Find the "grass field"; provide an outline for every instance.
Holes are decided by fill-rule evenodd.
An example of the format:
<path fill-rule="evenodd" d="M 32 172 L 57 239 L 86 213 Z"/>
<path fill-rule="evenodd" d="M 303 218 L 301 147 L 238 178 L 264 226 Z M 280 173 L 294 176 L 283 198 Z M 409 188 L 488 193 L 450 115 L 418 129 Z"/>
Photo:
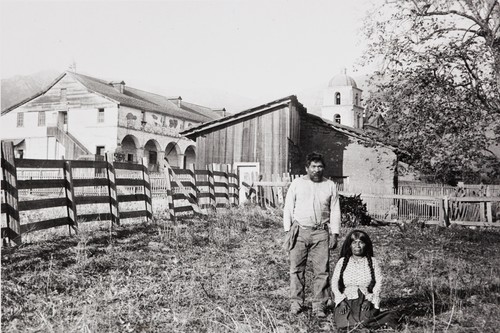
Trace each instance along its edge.
<path fill-rule="evenodd" d="M 321 332 L 334 330 L 331 313 L 325 320 L 318 320 L 311 315 L 310 309 L 296 316 L 288 315 L 288 259 L 281 247 L 282 234 L 280 212 L 248 207 L 219 213 L 203 219 L 187 219 L 173 223 L 160 219 L 150 224 L 124 221 L 123 226 L 110 230 L 107 223 L 89 223 L 82 225 L 78 236 L 67 237 L 67 228 L 61 233 L 55 231 L 25 239 L 26 243 L 15 251 L 2 250 L 2 332 Z M 382 308 L 399 309 L 402 314 L 402 332 L 497 332 L 500 325 L 500 232 L 495 230 L 473 230 L 466 228 L 423 227 L 415 222 L 404 226 L 362 227 L 373 237 L 376 255 L 381 261 L 386 276 Z M 333 252 L 332 265 L 338 258 L 338 249 Z M 342 235 L 349 231 L 342 228 Z M 313 275 L 308 271 L 307 280 Z"/>

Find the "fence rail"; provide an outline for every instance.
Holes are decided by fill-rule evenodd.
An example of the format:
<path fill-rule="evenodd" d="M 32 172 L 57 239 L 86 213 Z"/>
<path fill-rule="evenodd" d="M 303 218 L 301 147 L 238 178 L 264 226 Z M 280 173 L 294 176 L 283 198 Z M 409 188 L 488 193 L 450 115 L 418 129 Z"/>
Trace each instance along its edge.
<path fill-rule="evenodd" d="M 152 198 L 153 193 L 168 203 L 169 218 L 173 219 L 180 214 L 204 214 L 209 209 L 238 205 L 238 179 L 229 166 L 213 166 L 208 170 L 188 170 L 172 169 L 166 162 L 160 173 L 151 176 L 145 162 L 139 164 L 112 162 L 112 156 L 107 156 L 105 161 L 73 160 L 49 160 L 15 159 L 12 142 L 2 142 L 2 201 L 1 205 L 2 221 L 1 235 L 3 239 L 16 244 L 21 244 L 23 233 L 67 225 L 70 233 L 78 230 L 78 223 L 95 220 L 111 221 L 111 226 L 120 224 L 121 220 L 129 218 L 144 218 L 148 220 L 153 219 Z M 48 208 L 65 212 L 59 216 L 39 214 L 37 210 Z M 24 213 L 37 211 L 37 214 L 31 214 L 28 219 Z M 83 205 L 92 205 L 91 211 L 84 209 Z"/>
<path fill-rule="evenodd" d="M 105 161 L 73 160 L 47 160 L 15 159 L 12 143 L 2 143 L 2 201 L 1 205 L 2 219 L 1 237 L 20 245 L 22 233 L 68 225 L 69 231 L 77 231 L 79 223 L 92 220 L 110 220 L 111 226 L 120 224 L 122 219 L 133 218 L 153 219 L 152 196 L 167 203 L 168 218 L 173 219 L 184 214 L 205 214 L 207 210 L 238 205 L 241 197 L 265 207 L 275 207 L 283 205 L 287 188 L 291 181 L 300 176 L 287 174 L 270 176 L 264 182 L 262 176 L 255 175 L 240 189 L 238 176 L 229 165 L 209 165 L 206 170 L 184 169 L 173 169 L 165 162 L 160 167 L 160 172 L 150 173 L 145 165 L 111 161 L 111 155 Z M 377 220 L 396 221 L 417 219 L 430 223 L 471 225 L 478 226 L 500 226 L 500 186 L 469 185 L 457 188 L 432 185 L 416 185 L 410 190 L 407 183 L 398 189 L 398 194 L 361 193 L 361 198 L 366 205 L 369 215 Z M 42 217 L 38 220 L 23 220 L 26 212 L 47 208 L 64 210 L 62 216 Z M 336 184 L 339 193 L 346 196 L 360 194 L 350 191 L 348 184 Z M 83 210 L 85 205 L 103 205 L 107 207 L 98 212 Z"/>

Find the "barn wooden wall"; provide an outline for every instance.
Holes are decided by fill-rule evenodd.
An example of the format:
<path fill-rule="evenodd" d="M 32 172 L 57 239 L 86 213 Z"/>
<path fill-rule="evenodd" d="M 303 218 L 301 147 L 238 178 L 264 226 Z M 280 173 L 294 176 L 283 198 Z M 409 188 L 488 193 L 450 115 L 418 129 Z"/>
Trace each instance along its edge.
<path fill-rule="evenodd" d="M 300 135 L 299 117 L 298 112 L 292 102 L 292 106 L 280 106 L 274 109 L 258 114 L 252 118 L 244 120 L 218 128 L 197 137 L 197 167 L 202 168 L 211 163 L 218 163 L 231 164 L 235 162 L 260 162 L 260 173 L 265 176 L 273 174 L 281 174 L 288 171 L 288 150 L 289 138 L 297 143 Z"/>

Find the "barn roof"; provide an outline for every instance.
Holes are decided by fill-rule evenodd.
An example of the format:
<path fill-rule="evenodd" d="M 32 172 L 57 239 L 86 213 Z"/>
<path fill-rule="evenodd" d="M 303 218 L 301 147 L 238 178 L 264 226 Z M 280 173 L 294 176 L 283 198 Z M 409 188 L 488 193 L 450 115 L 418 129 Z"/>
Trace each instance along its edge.
<path fill-rule="evenodd" d="M 302 116 L 320 126 L 327 127 L 336 131 L 363 141 L 368 141 L 373 142 L 379 145 L 387 147 L 391 149 L 396 149 L 395 147 L 387 145 L 368 136 L 363 130 L 354 128 L 336 123 L 330 121 L 315 115 L 308 113 L 306 108 L 298 101 L 296 95 L 291 95 L 244 111 L 199 125 L 183 131 L 180 134 L 194 140 L 199 136 L 203 135 L 205 132 L 229 126 L 242 120 L 248 118 L 274 110 L 284 106 L 288 106 L 290 102 L 298 106 Z"/>
<path fill-rule="evenodd" d="M 306 110 L 303 106 L 297 99 L 296 95 L 291 95 L 265 104 L 233 114 L 191 128 L 183 131 L 180 134 L 191 139 L 195 138 L 205 132 L 217 128 L 224 127 L 248 118 L 271 111 L 284 106 L 289 106 L 290 103 L 295 103 L 305 114 Z"/>
<path fill-rule="evenodd" d="M 112 100 L 121 105 L 148 111 L 157 112 L 168 115 L 198 122 L 205 122 L 210 121 L 219 117 L 215 111 L 205 107 L 200 107 L 195 111 L 188 107 L 182 107 L 183 101 L 179 107 L 167 97 L 124 85 L 126 84 L 122 81 L 115 81 L 111 82 L 81 74 L 68 71 L 60 75 L 54 82 L 38 93 L 2 111 L 2 115 L 44 94 L 60 81 L 64 76 L 69 75 L 86 87 L 90 91 L 99 94 Z M 113 87 L 113 84 L 123 84 L 123 93 Z"/>

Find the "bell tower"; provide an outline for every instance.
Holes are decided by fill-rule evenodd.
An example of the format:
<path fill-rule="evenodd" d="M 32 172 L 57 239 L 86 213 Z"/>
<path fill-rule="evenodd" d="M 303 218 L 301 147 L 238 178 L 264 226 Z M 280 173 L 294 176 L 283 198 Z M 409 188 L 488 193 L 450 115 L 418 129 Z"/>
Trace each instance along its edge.
<path fill-rule="evenodd" d="M 355 128 L 363 129 L 363 108 L 361 105 L 362 90 L 358 88 L 356 83 L 353 78 L 347 75 L 347 70 L 343 68 L 342 72 L 335 76 L 330 80 L 327 88 L 324 93 L 323 102 L 321 109 L 322 118 L 332 121 L 339 124 Z"/>

